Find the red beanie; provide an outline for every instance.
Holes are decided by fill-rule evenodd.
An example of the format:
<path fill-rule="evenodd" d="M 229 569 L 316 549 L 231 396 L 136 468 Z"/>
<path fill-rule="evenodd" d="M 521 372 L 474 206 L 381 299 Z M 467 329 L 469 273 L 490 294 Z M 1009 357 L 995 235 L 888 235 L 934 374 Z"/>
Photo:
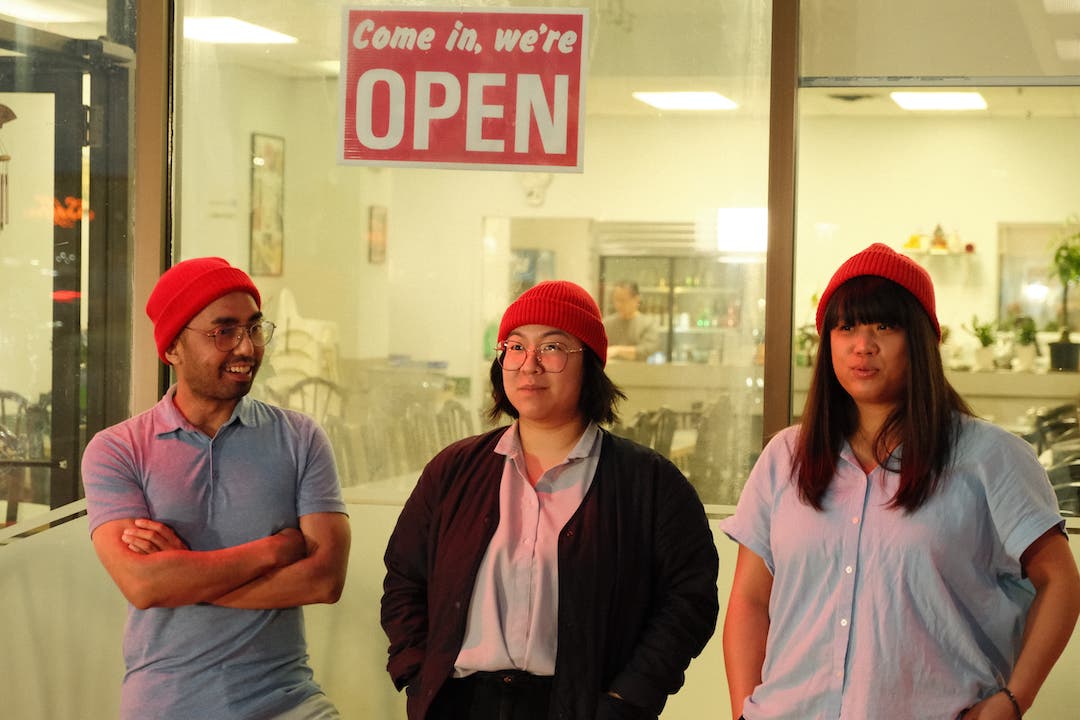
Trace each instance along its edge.
<path fill-rule="evenodd" d="M 154 325 L 154 336 L 159 356 L 164 363 L 169 364 L 165 353 L 177 336 L 190 320 L 212 302 L 225 295 L 239 291 L 249 293 L 261 309 L 261 295 L 246 272 L 229 265 L 226 260 L 215 256 L 185 260 L 171 267 L 158 280 L 146 304 L 146 312 Z"/>
<path fill-rule="evenodd" d="M 608 342 L 599 307 L 593 298 L 581 287 L 568 281 L 543 281 L 522 294 L 506 309 L 499 328 L 498 341 L 503 342 L 510 333 L 519 327 L 531 324 L 547 325 L 571 334 L 593 350 L 605 366 Z"/>
<path fill-rule="evenodd" d="M 923 307 L 930 319 L 939 340 L 941 336 L 941 330 L 936 314 L 935 296 L 932 281 L 927 271 L 910 258 L 895 251 L 887 245 L 880 243 L 874 243 L 863 251 L 851 257 L 836 271 L 818 302 L 816 316 L 816 324 L 818 335 L 822 334 L 824 318 L 828 303 L 835 290 L 847 281 L 856 277 L 870 275 L 884 278 L 893 281 L 908 290 Z"/>

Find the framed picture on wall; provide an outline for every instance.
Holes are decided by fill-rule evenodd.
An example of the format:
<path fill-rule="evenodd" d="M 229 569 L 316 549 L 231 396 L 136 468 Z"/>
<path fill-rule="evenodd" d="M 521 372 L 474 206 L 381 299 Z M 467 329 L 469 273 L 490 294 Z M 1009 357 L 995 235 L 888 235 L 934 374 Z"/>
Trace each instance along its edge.
<path fill-rule="evenodd" d="M 370 206 L 369 211 L 368 242 L 369 248 L 369 264 L 381 264 L 385 262 L 386 256 L 387 234 L 387 210 L 385 206 Z"/>
<path fill-rule="evenodd" d="M 282 275 L 283 265 L 283 216 L 284 158 L 285 138 L 253 132 L 251 146 L 251 207 L 250 242 L 251 275 Z"/>

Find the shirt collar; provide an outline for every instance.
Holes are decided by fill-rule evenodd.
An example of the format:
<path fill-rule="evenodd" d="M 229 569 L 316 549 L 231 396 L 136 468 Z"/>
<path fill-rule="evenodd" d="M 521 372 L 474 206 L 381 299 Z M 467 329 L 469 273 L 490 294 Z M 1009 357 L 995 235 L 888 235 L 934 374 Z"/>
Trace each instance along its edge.
<path fill-rule="evenodd" d="M 590 422 L 576 444 L 567 455 L 566 461 L 578 460 L 599 454 L 601 445 L 601 434 L 599 426 L 594 422 Z M 518 424 L 515 420 L 503 434 L 495 447 L 494 452 L 510 457 L 521 457 L 522 451 L 518 430 Z"/>
<path fill-rule="evenodd" d="M 152 410 L 155 434 L 161 436 L 181 430 L 188 432 L 199 432 L 196 428 L 188 421 L 176 406 L 174 400 L 177 387 L 174 383 Z M 236 422 L 249 427 L 256 425 L 255 408 L 254 401 L 247 397 L 242 397 L 223 427 Z"/>

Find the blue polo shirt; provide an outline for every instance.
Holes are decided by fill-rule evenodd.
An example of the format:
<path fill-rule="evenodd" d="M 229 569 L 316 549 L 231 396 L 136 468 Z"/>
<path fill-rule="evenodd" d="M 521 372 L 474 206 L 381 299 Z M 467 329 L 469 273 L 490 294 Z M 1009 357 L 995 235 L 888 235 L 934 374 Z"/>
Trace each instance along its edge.
<path fill-rule="evenodd" d="M 84 450 L 83 471 L 91 533 L 102 524 L 116 519 L 148 517 L 170 526 L 193 551 L 217 550 L 262 538 L 288 527 L 298 527 L 301 515 L 322 512 L 345 512 L 331 448 L 324 432 L 307 416 L 244 397 L 213 439 L 189 424 L 173 403 L 174 387 L 150 410 L 98 433 Z M 302 609 L 242 610 L 203 605 L 174 608 L 129 609 L 123 644 L 126 670 L 121 696 L 121 718 L 199 719 L 264 717 L 286 711 L 319 691 L 308 665 Z"/>
<path fill-rule="evenodd" d="M 743 705 L 746 720 L 810 719 L 943 720 L 995 692 L 1010 676 L 1020 648 L 1024 622 L 1035 591 L 1021 575 L 1020 555 L 1048 529 L 1063 525 L 1047 476 L 1027 442 L 984 421 L 965 417 L 950 467 L 938 491 L 913 515 L 888 507 L 900 477 L 879 467 L 866 475 L 846 443 L 820 513 L 802 502 L 793 483 L 792 453 L 799 429 L 790 427 L 772 439 L 753 469 L 734 515 L 719 524 L 724 533 L 762 558 L 773 575 L 769 629 L 761 683 Z"/>

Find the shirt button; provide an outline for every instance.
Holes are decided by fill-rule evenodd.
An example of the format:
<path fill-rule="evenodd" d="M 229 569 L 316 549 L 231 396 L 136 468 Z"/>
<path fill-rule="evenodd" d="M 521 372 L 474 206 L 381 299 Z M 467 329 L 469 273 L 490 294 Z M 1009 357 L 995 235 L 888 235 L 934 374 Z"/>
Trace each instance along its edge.
<path fill-rule="evenodd" d="M 848 621 L 845 617 L 845 619 L 841 619 L 840 624 L 842 627 L 846 627 L 848 625 Z"/>
<path fill-rule="evenodd" d="M 840 671 L 836 671 L 835 673 L 835 677 L 837 678 L 841 678 L 842 676 L 842 672 Z"/>
<path fill-rule="evenodd" d="M 852 517 L 852 521 L 851 519 L 852 524 L 858 524 L 859 522 L 859 517 L 855 516 L 857 517 Z"/>
<path fill-rule="evenodd" d="M 850 574 L 853 572 L 853 568 L 851 566 L 847 566 L 846 568 L 845 566 L 845 572 L 846 574 Z"/>

